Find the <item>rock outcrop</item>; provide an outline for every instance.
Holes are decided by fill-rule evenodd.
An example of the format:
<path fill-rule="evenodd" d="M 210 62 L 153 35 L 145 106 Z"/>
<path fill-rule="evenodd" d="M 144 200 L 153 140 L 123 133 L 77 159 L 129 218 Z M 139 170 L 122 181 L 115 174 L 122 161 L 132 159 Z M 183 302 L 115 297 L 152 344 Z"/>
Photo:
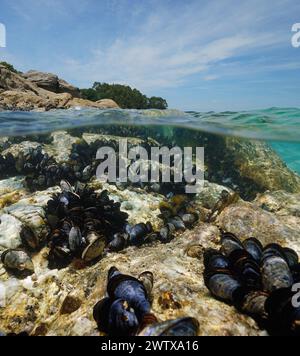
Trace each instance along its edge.
<path fill-rule="evenodd" d="M 108 99 L 97 102 L 81 99 L 79 90 L 65 81 L 52 74 L 44 73 L 35 71 L 31 71 L 22 75 L 12 72 L 5 67 L 0 65 L 0 110 L 20 110 L 24 111 L 37 110 L 66 109 L 79 106 L 103 109 L 120 108 L 113 100 Z"/>
<path fill-rule="evenodd" d="M 64 93 L 68 93 L 72 95 L 72 97 L 80 97 L 80 90 L 67 82 L 61 79 L 57 75 L 50 73 L 46 73 L 32 70 L 22 75 L 25 79 L 33 83 L 38 86 L 38 87 L 57 94 Z"/>

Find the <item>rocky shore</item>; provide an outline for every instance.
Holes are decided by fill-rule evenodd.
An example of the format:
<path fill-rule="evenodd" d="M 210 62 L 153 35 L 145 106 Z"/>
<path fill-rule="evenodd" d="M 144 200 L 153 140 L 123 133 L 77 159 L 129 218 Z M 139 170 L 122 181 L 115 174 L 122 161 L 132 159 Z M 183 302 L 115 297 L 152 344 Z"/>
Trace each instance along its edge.
<path fill-rule="evenodd" d="M 49 226 L 46 220 L 46 206 L 52 195 L 61 191 L 57 185 L 29 192 L 22 174 L 2 178 L 0 182 L 0 250 L 23 248 L 29 253 L 34 265 L 34 275 L 20 279 L 0 265 L 0 331 L 7 333 L 26 332 L 31 335 L 99 335 L 92 313 L 94 304 L 105 296 L 107 272 L 113 266 L 130 275 L 137 276 L 144 271 L 151 271 L 154 275 L 154 282 L 152 312 L 162 321 L 190 315 L 200 322 L 199 335 L 227 335 L 244 336 L 267 335 L 266 331 L 260 329 L 253 319 L 238 312 L 235 308 L 218 301 L 211 296 L 203 281 L 203 249 L 220 247 L 220 229 L 234 233 L 241 239 L 255 237 L 265 244 L 276 242 L 293 249 L 300 255 L 300 230 L 299 177 L 287 169 L 275 154 L 268 155 L 266 146 L 238 142 L 221 142 L 228 147 L 226 159 L 219 163 L 214 175 L 209 173 L 213 171 L 217 156 L 206 164 L 207 179 L 203 189 L 191 202 L 199 217 L 198 222 L 184 231 L 178 231 L 170 242 L 163 244 L 159 240 L 142 246 L 130 246 L 118 253 L 106 251 L 104 255 L 97 263 L 87 266 L 79 266 L 73 263 L 62 269 L 49 269 L 47 258 L 50 249 L 45 242 L 38 251 L 28 251 L 22 239 L 22 228 L 29 228 L 41 242 L 46 241 L 49 233 Z M 122 211 L 127 213 L 129 224 L 134 224 L 150 222 L 157 231 L 165 224 L 159 216 L 162 202 L 166 202 L 166 195 L 140 187 L 126 187 L 99 183 L 91 177 L 88 181 L 89 186 L 99 191 L 107 190 L 111 199 L 119 203 Z M 114 145 L 119 137 L 85 132 L 79 137 L 66 132 L 57 132 L 39 142 L 28 140 L 13 143 L 11 139 L 2 140 L 0 154 L 4 157 L 10 156 L 17 158 L 21 152 L 40 147 L 60 164 L 68 163 L 76 145 L 92 148 L 109 144 Z M 240 189 L 253 198 L 240 197 L 234 193 L 239 173 Z M 129 140 L 132 145 L 141 144 L 146 147 L 150 143 L 143 138 L 133 138 Z M 226 172 L 228 179 L 224 182 L 218 179 L 219 171 Z M 221 203 L 225 190 L 233 198 Z M 234 155 L 230 155 L 229 147 L 233 147 Z M 259 171 L 260 160 L 265 162 Z M 229 176 L 229 164 L 233 173 Z M 30 84 L 22 81 L 24 86 Z"/>
<path fill-rule="evenodd" d="M 47 111 L 53 109 L 67 109 L 77 107 L 90 107 L 102 109 L 119 108 L 118 104 L 110 99 L 106 99 L 95 102 L 87 100 L 81 98 L 79 89 L 75 87 L 63 80 L 52 74 L 35 71 L 30 71 L 23 74 L 19 74 L 11 71 L 0 64 L 0 110 L 17 110 L 28 111 L 32 110 L 43 111 Z"/>

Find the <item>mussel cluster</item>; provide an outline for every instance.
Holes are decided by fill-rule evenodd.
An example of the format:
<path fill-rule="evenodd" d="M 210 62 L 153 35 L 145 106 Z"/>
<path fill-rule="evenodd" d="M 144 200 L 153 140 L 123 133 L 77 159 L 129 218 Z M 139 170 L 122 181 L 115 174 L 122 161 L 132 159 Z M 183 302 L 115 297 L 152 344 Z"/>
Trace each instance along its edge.
<path fill-rule="evenodd" d="M 183 231 L 188 228 L 192 228 L 199 220 L 199 216 L 197 212 L 191 205 L 189 200 L 187 196 L 183 195 L 175 195 L 167 201 L 161 202 L 160 206 L 160 210 L 161 214 L 160 217 L 165 221 L 165 226 L 161 229 L 160 234 L 160 238 L 163 242 L 167 242 L 171 240 L 173 235 L 175 231 Z"/>
<path fill-rule="evenodd" d="M 94 308 L 93 315 L 99 330 L 100 331 L 110 336 L 197 336 L 199 326 L 198 321 L 192 318 L 185 318 L 159 323 L 155 315 L 151 313 L 151 306 L 153 282 L 153 274 L 150 272 L 143 272 L 137 279 L 129 275 L 123 275 L 117 268 L 113 267 L 109 270 L 107 285 L 107 297 L 98 302 Z"/>
<path fill-rule="evenodd" d="M 54 196 L 47 204 L 46 213 L 47 218 L 52 231 L 49 237 L 49 263 L 50 267 L 59 268 L 66 267 L 75 258 L 81 259 L 87 263 L 91 262 L 101 256 L 108 243 L 113 240 L 115 235 L 124 231 L 127 224 L 128 215 L 120 210 L 120 203 L 116 203 L 110 199 L 107 191 L 103 191 L 98 193 L 84 185 L 78 183 L 74 188 L 66 181 L 62 181 L 61 186 L 62 192 Z"/>
<path fill-rule="evenodd" d="M 85 181 L 89 180 L 92 168 L 89 164 L 90 161 L 88 151 L 82 148 L 82 145 L 73 145 L 73 149 L 68 162 L 63 163 L 59 163 L 52 157 L 48 153 L 44 152 L 42 146 L 39 146 L 35 148 L 31 148 L 25 153 L 21 151 L 15 160 L 15 165 L 17 172 L 26 175 L 25 183 L 28 189 L 33 190 L 38 190 L 57 185 L 63 179 L 67 180 L 74 183 L 78 180 Z"/>
<path fill-rule="evenodd" d="M 300 306 L 293 303 L 297 292 L 292 290 L 294 285 L 300 282 L 300 265 L 297 253 L 290 249 L 284 248 L 277 244 L 271 244 L 264 247 L 256 238 L 251 238 L 242 242 L 234 235 L 230 233 L 223 233 L 221 241 L 222 246 L 220 251 L 210 249 L 205 251 L 204 258 L 205 269 L 204 276 L 205 284 L 215 298 L 232 304 L 240 311 L 253 317 L 272 334 L 279 335 L 300 335 Z"/>
<path fill-rule="evenodd" d="M 0 156 L 0 175 L 1 179 L 6 177 L 14 173 L 15 171 L 15 160 L 13 156 L 14 155 L 9 154 L 5 156 L 1 155 Z"/>

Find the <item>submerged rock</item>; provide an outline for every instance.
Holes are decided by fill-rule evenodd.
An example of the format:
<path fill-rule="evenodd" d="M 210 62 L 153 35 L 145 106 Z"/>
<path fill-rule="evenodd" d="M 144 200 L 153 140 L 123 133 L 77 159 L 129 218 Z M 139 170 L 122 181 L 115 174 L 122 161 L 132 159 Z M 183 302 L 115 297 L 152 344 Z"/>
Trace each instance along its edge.
<path fill-rule="evenodd" d="M 265 245 L 276 242 L 288 247 L 295 249 L 300 254 L 300 247 L 299 243 L 300 235 L 300 231 L 299 227 L 300 219 L 293 217 L 281 217 L 260 208 L 255 204 L 247 202 L 239 202 L 241 203 L 234 204 L 225 209 L 217 219 L 217 223 L 222 230 L 230 232 L 234 234 L 242 240 L 252 237 L 254 237 L 258 239 Z"/>
<path fill-rule="evenodd" d="M 15 249 L 21 246 L 22 244 L 21 236 L 22 226 L 23 226 L 20 220 L 13 216 L 9 214 L 4 214 L 0 215 L 0 250 L 1 248 L 8 249 Z"/>

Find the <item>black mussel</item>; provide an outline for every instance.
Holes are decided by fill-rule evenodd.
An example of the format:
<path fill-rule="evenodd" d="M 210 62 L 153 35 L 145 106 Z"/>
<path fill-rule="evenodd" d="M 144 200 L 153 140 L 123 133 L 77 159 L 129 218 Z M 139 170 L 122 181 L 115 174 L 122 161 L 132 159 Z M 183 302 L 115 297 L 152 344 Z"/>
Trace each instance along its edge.
<path fill-rule="evenodd" d="M 265 307 L 269 317 L 269 323 L 270 333 L 274 335 L 287 336 L 300 336 L 300 313 L 299 292 L 294 291 L 290 288 L 283 288 L 275 291 L 270 295 L 266 302 Z"/>
<path fill-rule="evenodd" d="M 243 241 L 243 245 L 245 249 L 252 257 L 257 263 L 260 263 L 263 253 L 263 246 L 260 242 L 260 241 L 255 238 L 250 238 Z"/>
<path fill-rule="evenodd" d="M 67 267 L 71 262 L 73 259 L 73 255 L 68 247 L 66 243 L 59 245 L 52 245 L 49 252 L 48 256 L 49 266 L 50 269 L 63 268 Z"/>
<path fill-rule="evenodd" d="M 136 333 L 139 324 L 136 316 L 133 309 L 130 309 L 128 303 L 124 300 L 119 299 L 115 300 L 109 298 L 105 298 L 94 306 L 93 311 L 93 316 L 98 326 L 98 330 L 111 336 L 132 336 Z"/>
<path fill-rule="evenodd" d="M 233 251 L 238 250 L 242 250 L 244 249 L 243 245 L 239 239 L 233 234 L 229 233 L 223 233 L 221 239 L 221 243 L 222 247 L 221 250 L 224 255 L 228 257 Z"/>
<path fill-rule="evenodd" d="M 69 233 L 68 238 L 69 246 L 72 253 L 77 253 L 83 246 L 85 242 L 85 240 L 83 239 L 81 231 L 79 227 L 72 227 Z"/>
<path fill-rule="evenodd" d="M 261 287 L 261 279 L 260 266 L 252 257 L 246 250 L 234 250 L 229 257 L 231 266 L 231 270 L 233 270 L 243 284 L 244 287 L 255 290 L 259 290 Z"/>
<path fill-rule="evenodd" d="M 242 303 L 240 307 L 241 311 L 245 313 L 261 320 L 267 319 L 267 314 L 265 308 L 265 303 L 269 296 L 270 295 L 261 291 L 252 291 L 245 295 L 245 296 L 242 301 Z"/>
<path fill-rule="evenodd" d="M 108 245 L 108 250 L 114 252 L 118 252 L 124 249 L 127 245 L 128 239 L 129 239 L 129 235 L 125 233 L 118 233 L 114 235 L 112 240 Z"/>
<path fill-rule="evenodd" d="M 186 227 L 183 221 L 180 217 L 176 216 L 177 217 L 174 217 L 168 220 L 168 223 L 172 224 L 175 228 L 177 230 L 185 230 L 186 228 Z"/>
<path fill-rule="evenodd" d="M 34 267 L 33 263 L 31 259 L 27 254 L 27 253 L 21 250 L 15 250 L 11 249 L 3 252 L 1 256 L 1 262 L 3 263 L 4 267 L 13 272 L 13 271 L 22 273 L 27 274 L 33 274 L 34 272 Z"/>
<path fill-rule="evenodd" d="M 159 232 L 153 232 L 149 234 L 148 234 L 144 240 L 144 244 L 151 244 L 155 242 L 160 240 L 160 237 Z"/>
<path fill-rule="evenodd" d="M 273 243 L 268 245 L 264 248 L 263 253 L 262 260 L 267 259 L 267 258 L 276 256 L 281 258 L 285 260 L 288 263 L 286 254 L 285 253 L 283 248 L 278 244 Z"/>
<path fill-rule="evenodd" d="M 148 234 L 149 234 L 153 231 L 152 227 L 150 223 L 144 224 L 143 222 L 132 227 L 129 231 L 129 240 L 131 245 L 135 245 L 136 246 L 140 245 L 144 243 L 144 240 Z"/>
<path fill-rule="evenodd" d="M 139 333 L 139 336 L 152 337 L 166 337 L 171 336 L 182 337 L 197 336 L 199 331 L 199 322 L 193 318 L 188 317 L 175 320 L 170 320 L 165 322 L 159 323 L 154 324 L 147 327 Z"/>
<path fill-rule="evenodd" d="M 292 275 L 293 275 L 294 283 L 300 283 L 300 265 L 298 262 L 298 264 L 293 266 L 291 269 Z"/>
<path fill-rule="evenodd" d="M 147 291 L 143 283 L 137 279 L 131 276 L 121 274 L 115 267 L 110 269 L 108 275 L 108 279 L 107 292 L 109 297 L 113 300 L 119 299 L 124 300 L 128 302 L 130 308 L 133 308 L 137 317 L 140 323 L 144 315 L 150 313 L 151 307 Z"/>
<path fill-rule="evenodd" d="M 278 245 L 270 245 L 265 248 L 262 259 L 262 265 L 261 269 L 262 273 L 262 279 L 263 287 L 265 291 L 270 293 L 278 289 L 287 288 L 291 287 L 294 283 L 292 273 L 287 262 L 285 258 L 283 249 Z"/>
<path fill-rule="evenodd" d="M 163 227 L 160 231 L 159 237 L 161 241 L 161 242 L 166 243 L 170 242 L 172 240 L 173 236 L 174 232 L 175 234 L 176 229 L 174 225 L 170 223 L 167 224 L 167 225 Z"/>
<path fill-rule="evenodd" d="M 204 263 L 206 270 L 213 271 L 222 270 L 229 270 L 230 266 L 230 263 L 228 258 L 222 255 L 219 251 L 212 249 L 206 249 L 204 253 Z"/>
<path fill-rule="evenodd" d="M 218 299 L 228 302 L 235 303 L 237 296 L 242 288 L 242 285 L 237 278 L 232 275 L 230 271 L 223 271 L 217 272 L 212 273 L 206 273 L 205 271 L 204 277 L 205 283 L 212 295 Z"/>
<path fill-rule="evenodd" d="M 292 249 L 288 248 L 284 248 L 283 250 L 286 257 L 286 259 L 290 268 L 292 268 L 298 264 L 299 262 L 299 257 L 297 253 Z"/>
<path fill-rule="evenodd" d="M 97 324 L 99 331 L 106 333 L 110 332 L 109 331 L 109 318 L 110 310 L 112 303 L 111 299 L 109 298 L 104 298 L 95 305 L 93 309 L 93 317 Z"/>
<path fill-rule="evenodd" d="M 60 183 L 60 187 L 63 193 L 72 193 L 74 192 L 73 188 L 69 182 L 65 180 L 62 180 Z"/>
<path fill-rule="evenodd" d="M 40 242 L 38 238 L 36 236 L 32 229 L 27 226 L 23 226 L 20 234 L 22 242 L 26 247 L 33 251 L 37 250 L 39 248 Z"/>
<path fill-rule="evenodd" d="M 87 247 L 85 249 L 82 254 L 82 259 L 86 262 L 88 263 L 93 261 L 99 258 L 103 253 L 107 244 L 106 239 L 103 235 L 93 234 L 87 235 L 87 239 L 89 243 Z M 91 239 L 91 235 L 93 235 L 93 239 Z"/>
<path fill-rule="evenodd" d="M 134 336 L 139 327 L 139 323 L 136 315 L 134 310 L 131 308 L 126 300 L 118 299 L 112 303 L 110 308 L 109 319 L 109 325 L 108 332 L 109 336 Z"/>

